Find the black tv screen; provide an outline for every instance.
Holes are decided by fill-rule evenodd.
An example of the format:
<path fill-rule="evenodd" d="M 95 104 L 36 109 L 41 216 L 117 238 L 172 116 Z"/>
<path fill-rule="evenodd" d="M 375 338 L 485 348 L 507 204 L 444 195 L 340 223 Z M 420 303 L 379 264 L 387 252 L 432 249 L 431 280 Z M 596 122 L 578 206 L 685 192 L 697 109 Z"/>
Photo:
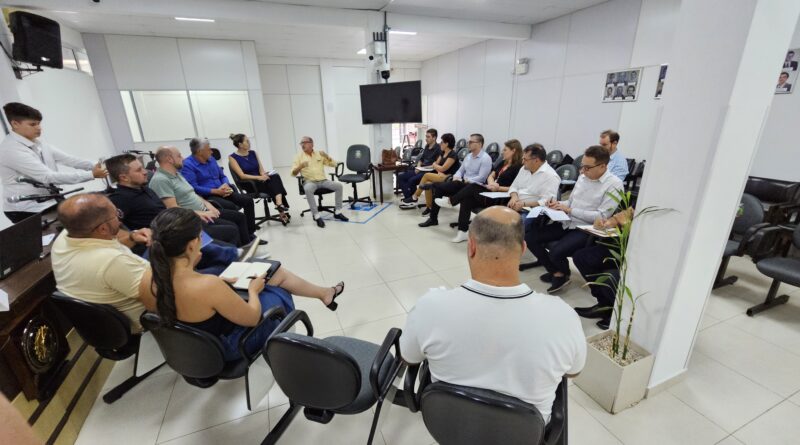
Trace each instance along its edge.
<path fill-rule="evenodd" d="M 365 85 L 360 86 L 362 120 L 363 124 L 410 123 L 422 123 L 421 86 L 421 81 L 402 82 Z"/>

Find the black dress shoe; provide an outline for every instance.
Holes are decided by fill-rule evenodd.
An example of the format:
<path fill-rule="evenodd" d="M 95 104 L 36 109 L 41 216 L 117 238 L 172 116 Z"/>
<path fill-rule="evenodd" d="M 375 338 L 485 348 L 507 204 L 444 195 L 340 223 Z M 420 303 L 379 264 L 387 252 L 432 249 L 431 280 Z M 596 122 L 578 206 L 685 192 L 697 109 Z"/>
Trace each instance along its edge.
<path fill-rule="evenodd" d="M 341 221 L 348 222 L 349 220 L 350 219 L 340 213 L 334 213 L 334 218 Z"/>
<path fill-rule="evenodd" d="M 552 277 L 552 281 L 551 285 L 547 290 L 548 293 L 555 293 L 565 288 L 570 282 L 569 277 L 565 275 L 560 277 L 554 276 Z"/>
<path fill-rule="evenodd" d="M 554 277 L 553 276 L 551 273 L 547 272 L 539 277 L 541 281 L 548 283 L 552 283 Z"/>
<path fill-rule="evenodd" d="M 422 213 L 422 216 L 426 216 L 430 214 L 430 208 L 426 208 Z"/>
<path fill-rule="evenodd" d="M 584 318 L 594 319 L 597 318 L 607 318 L 612 308 L 602 307 L 598 304 L 590 307 L 578 307 L 574 308 L 574 309 L 578 315 Z"/>
<path fill-rule="evenodd" d="M 325 224 L 322 218 L 320 217 L 315 220 L 318 227 L 323 228 L 325 227 Z"/>
<path fill-rule="evenodd" d="M 423 222 L 418 224 L 419 227 L 425 227 L 434 226 L 438 225 L 438 220 L 432 218 L 428 218 L 427 220 Z"/>
<path fill-rule="evenodd" d="M 539 261 L 533 261 L 535 262 L 520 264 L 519 267 L 519 271 L 524 271 L 533 268 L 541 266 L 541 262 Z"/>
<path fill-rule="evenodd" d="M 609 329 L 610 321 L 610 317 L 608 318 L 604 318 L 597 321 L 596 325 L 600 328 L 604 330 L 605 330 Z"/>
<path fill-rule="evenodd" d="M 268 243 L 268 241 L 266 240 L 259 240 L 259 246 L 267 245 Z"/>

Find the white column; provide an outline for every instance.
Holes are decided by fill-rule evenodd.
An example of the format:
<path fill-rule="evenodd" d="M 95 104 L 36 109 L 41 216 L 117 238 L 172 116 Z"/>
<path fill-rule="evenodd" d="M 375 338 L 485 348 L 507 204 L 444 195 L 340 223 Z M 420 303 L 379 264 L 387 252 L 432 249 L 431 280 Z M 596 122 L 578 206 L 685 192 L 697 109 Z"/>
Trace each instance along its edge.
<path fill-rule="evenodd" d="M 646 217 L 635 222 L 629 248 L 631 288 L 635 295 L 647 292 L 639 301 L 633 338 L 656 356 L 649 386 L 651 390 L 682 374 L 687 366 L 703 311 L 756 149 L 758 140 L 772 100 L 778 73 L 800 13 L 800 3 L 796 0 L 737 0 L 735 6 L 726 0 L 682 0 L 662 103 L 663 108 L 655 139 L 652 157 L 648 161 L 637 210 L 655 206 L 672 209 L 668 212 Z"/>

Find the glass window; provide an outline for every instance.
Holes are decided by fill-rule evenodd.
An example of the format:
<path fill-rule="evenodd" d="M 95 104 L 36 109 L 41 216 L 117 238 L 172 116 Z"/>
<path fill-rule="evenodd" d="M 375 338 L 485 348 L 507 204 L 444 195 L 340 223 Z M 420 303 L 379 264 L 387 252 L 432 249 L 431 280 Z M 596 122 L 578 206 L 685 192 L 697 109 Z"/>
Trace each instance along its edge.
<path fill-rule="evenodd" d="M 191 104 L 198 135 L 212 139 L 225 139 L 232 133 L 241 133 L 252 135 L 252 123 L 249 100 L 247 91 L 190 91 Z"/>
<path fill-rule="evenodd" d="M 193 123 L 187 91 L 132 91 L 133 105 L 145 141 L 175 141 L 197 136 Z"/>
<path fill-rule="evenodd" d="M 91 66 L 89 60 L 88 56 L 84 51 L 77 50 L 73 52 L 75 53 L 75 57 L 78 62 L 78 68 L 82 71 L 87 73 L 91 75 L 93 74 Z"/>
<path fill-rule="evenodd" d="M 133 102 L 131 91 L 120 91 L 121 97 L 131 133 L 134 142 L 143 142 L 141 130 L 135 108 Z"/>
<path fill-rule="evenodd" d="M 78 64 L 75 57 L 74 51 L 70 48 L 62 47 L 62 51 L 63 67 L 66 69 L 71 69 L 78 70 Z"/>

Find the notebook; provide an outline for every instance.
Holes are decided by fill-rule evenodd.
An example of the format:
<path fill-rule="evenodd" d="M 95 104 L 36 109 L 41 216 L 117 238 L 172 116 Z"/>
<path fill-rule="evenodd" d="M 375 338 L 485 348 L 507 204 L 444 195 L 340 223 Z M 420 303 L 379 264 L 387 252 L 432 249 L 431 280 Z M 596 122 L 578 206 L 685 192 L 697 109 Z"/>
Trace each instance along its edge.
<path fill-rule="evenodd" d="M 270 263 L 255 262 L 254 263 L 242 262 L 232 262 L 220 275 L 221 278 L 236 279 L 238 280 L 232 285 L 236 289 L 247 290 L 252 279 L 254 277 L 264 274 L 270 269 L 271 265 Z"/>

